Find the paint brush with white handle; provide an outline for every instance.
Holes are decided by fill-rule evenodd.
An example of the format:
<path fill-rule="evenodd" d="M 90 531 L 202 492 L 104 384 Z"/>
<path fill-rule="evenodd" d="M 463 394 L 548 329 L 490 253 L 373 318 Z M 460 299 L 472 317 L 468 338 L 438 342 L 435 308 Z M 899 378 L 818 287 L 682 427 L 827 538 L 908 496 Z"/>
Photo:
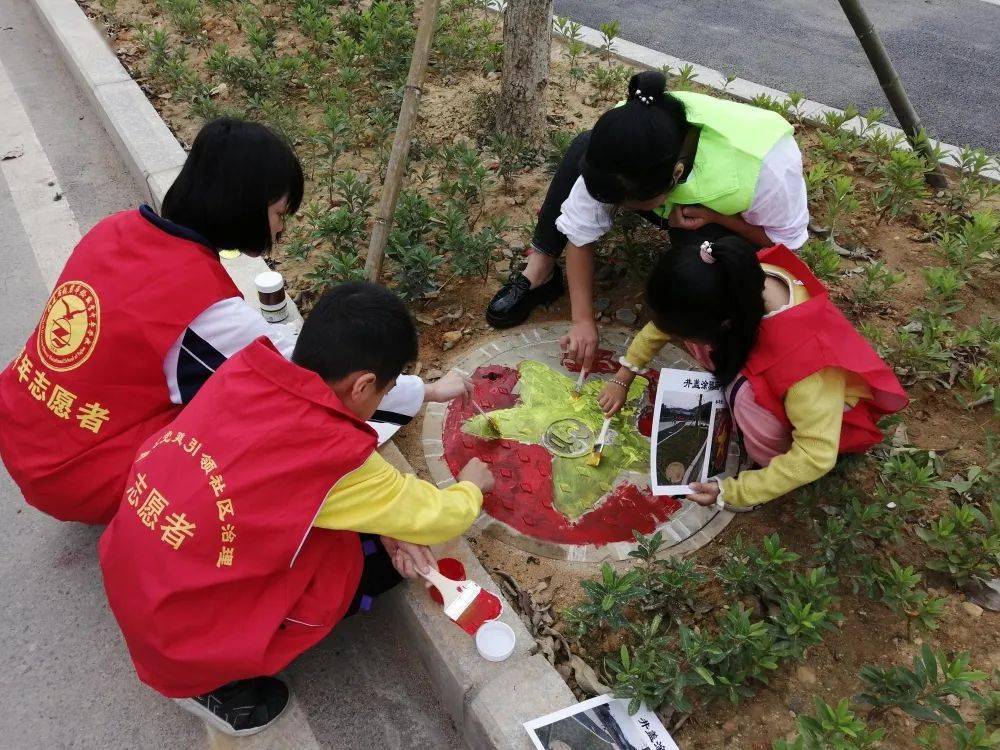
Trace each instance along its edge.
<path fill-rule="evenodd" d="M 583 386 L 587 376 L 587 371 L 581 368 L 579 376 L 571 395 L 574 400 L 581 396 Z"/>
<path fill-rule="evenodd" d="M 441 595 L 443 601 L 445 614 L 467 632 L 474 635 L 485 622 L 497 619 L 502 611 L 502 602 L 496 595 L 483 589 L 472 580 L 456 581 L 449 578 L 432 568 L 419 574 L 435 587 Z"/>
<path fill-rule="evenodd" d="M 599 436 L 591 454 L 587 460 L 587 464 L 596 468 L 600 463 L 611 421 L 610 417 L 604 420 Z"/>

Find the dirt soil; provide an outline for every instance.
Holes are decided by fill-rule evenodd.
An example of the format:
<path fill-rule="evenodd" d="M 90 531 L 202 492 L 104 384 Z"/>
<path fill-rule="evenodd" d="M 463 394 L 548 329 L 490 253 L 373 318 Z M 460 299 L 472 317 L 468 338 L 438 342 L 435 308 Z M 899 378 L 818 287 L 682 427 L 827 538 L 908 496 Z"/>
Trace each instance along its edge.
<path fill-rule="evenodd" d="M 810 710 L 814 694 L 832 703 L 857 691 L 859 667 L 872 663 L 908 662 L 922 638 L 907 634 L 904 622 L 881 605 L 849 593 L 842 596 L 838 608 L 847 615 L 842 627 L 810 652 L 802 667 L 781 668 L 768 686 L 738 708 L 719 703 L 691 717 L 676 733 L 684 748 L 769 748 L 772 740 L 792 731 L 795 714 Z M 512 249 L 485 281 L 442 277 L 443 289 L 413 307 L 421 328 L 420 360 L 413 371 L 431 378 L 438 377 L 468 348 L 480 345 L 491 334 L 481 315 L 486 304 L 529 241 L 534 216 L 548 185 L 548 172 L 541 162 L 517 172 L 508 189 L 496 184 L 488 189 L 477 227 L 495 215 L 507 216 L 511 229 L 504 237 Z M 862 316 L 870 324 L 889 335 L 927 301 L 924 267 L 944 265 L 916 224 L 879 222 L 865 200 L 862 208 L 850 219 L 845 234 L 906 277 L 883 307 Z M 918 385 L 911 388 L 912 403 L 902 415 L 912 444 L 944 454 L 950 475 L 986 461 L 986 435 L 998 425 L 989 408 L 965 409 L 956 400 L 955 391 Z M 498 75 L 469 72 L 442 75 L 432 68 L 420 108 L 417 141 L 444 146 L 461 138 L 478 144 L 500 91 Z M 142 22 L 166 28 L 159 5 L 151 0 L 119 0 L 112 18 L 95 4 L 83 6 L 108 29 L 116 53 L 140 83 L 183 144 L 190 144 L 200 124 L 185 105 L 145 76 L 146 56 L 135 27 Z M 580 599 L 579 579 L 595 575 L 597 566 L 559 562 L 536 557 L 484 536 L 470 540 L 487 569 L 501 569 L 526 590 L 549 578 L 555 612 Z M 1000 615 L 969 616 L 961 607 L 964 597 L 932 574 L 927 578 L 934 592 L 949 598 L 939 630 L 927 637 L 946 651 L 971 650 L 973 666 L 988 671 L 1000 668 Z M 694 555 L 699 565 L 711 570 L 735 534 L 754 541 L 778 531 L 784 544 L 795 551 L 806 552 L 815 539 L 802 518 L 797 518 L 794 498 L 785 498 L 738 518 L 710 545 Z M 589 127 L 612 102 L 599 99 L 588 82 L 572 83 L 561 44 L 554 44 L 548 120 L 553 130 L 581 130 Z M 974 324 L 982 315 L 997 317 L 998 277 L 995 270 L 977 274 L 958 296 L 965 307 L 954 316 L 956 324 Z M 638 281 L 624 274 L 620 264 L 602 265 L 598 295 L 612 298 L 608 313 L 642 304 Z M 279 249 L 269 261 L 284 273 L 294 297 L 307 309 L 316 292 L 306 278 L 312 262 L 284 257 Z M 246 42 L 233 17 L 205 3 L 203 28 L 211 41 L 226 40 L 235 52 Z M 913 719 L 890 712 L 880 724 L 890 729 L 885 747 L 915 747 Z M 396 441 L 419 473 L 426 477 L 418 419 Z M 850 273 L 832 283 L 833 293 L 850 317 L 858 317 L 846 296 L 859 277 Z M 364 149 L 344 156 L 340 165 L 372 175 L 373 151 Z M 566 298 L 533 316 L 532 323 L 568 319 L 568 302 Z M 858 153 L 844 160 L 857 182 L 857 193 L 862 196 L 874 183 L 862 175 Z M 189 48 L 188 62 L 203 78 L 210 45 Z M 813 128 L 797 124 L 797 132 L 805 157 L 818 138 Z M 304 43 L 292 26 L 282 27 L 278 51 Z M 610 643 L 573 645 L 592 660 Z M 279 17 L 289 9 L 282 2 L 262 6 L 263 13 Z M 293 103 L 315 119 L 304 96 Z M 860 262 L 845 259 L 841 270 L 851 272 Z M 306 202 L 321 189 L 310 181 Z M 914 542 L 912 557 L 919 563 L 919 542 Z M 713 606 L 726 606 L 721 590 Z M 636 328 L 644 322 L 641 306 Z"/>

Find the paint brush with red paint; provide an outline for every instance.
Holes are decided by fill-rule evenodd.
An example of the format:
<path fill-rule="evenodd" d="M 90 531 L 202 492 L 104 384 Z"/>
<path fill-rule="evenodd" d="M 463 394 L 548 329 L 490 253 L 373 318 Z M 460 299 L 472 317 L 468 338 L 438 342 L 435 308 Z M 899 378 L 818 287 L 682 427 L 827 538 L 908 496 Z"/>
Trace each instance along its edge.
<path fill-rule="evenodd" d="M 470 580 L 456 581 L 446 577 L 435 569 L 420 574 L 437 589 L 443 600 L 445 614 L 472 636 L 485 622 L 499 618 L 502 610 L 502 603 L 498 596 L 482 589 L 479 585 Z"/>

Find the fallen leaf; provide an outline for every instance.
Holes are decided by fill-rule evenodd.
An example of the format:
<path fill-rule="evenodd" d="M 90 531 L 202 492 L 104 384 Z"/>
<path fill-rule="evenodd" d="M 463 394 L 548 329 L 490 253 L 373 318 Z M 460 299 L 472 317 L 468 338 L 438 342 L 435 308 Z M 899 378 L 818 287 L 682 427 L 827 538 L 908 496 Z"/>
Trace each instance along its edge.
<path fill-rule="evenodd" d="M 969 585 L 965 590 L 969 601 L 985 609 L 996 612 L 1000 610 L 1000 579 L 994 578 L 982 584 L 974 583 Z"/>
<path fill-rule="evenodd" d="M 5 161 L 14 159 L 19 158 L 24 155 L 23 149 L 19 147 L 14 147 L 16 148 L 11 149 L 6 152 L 0 157 L 0 161 Z"/>
<path fill-rule="evenodd" d="M 446 332 L 442 337 L 442 348 L 446 351 L 455 346 L 462 337 L 463 333 L 459 330 Z"/>
<path fill-rule="evenodd" d="M 601 682 L 595 670 L 591 667 L 579 657 L 574 655 L 570 659 L 570 663 L 577 683 L 582 690 L 591 696 L 598 695 L 603 695 L 611 692 L 611 688 Z"/>
<path fill-rule="evenodd" d="M 555 641 L 550 636 L 537 639 L 536 641 L 541 651 L 549 663 L 555 665 Z"/>

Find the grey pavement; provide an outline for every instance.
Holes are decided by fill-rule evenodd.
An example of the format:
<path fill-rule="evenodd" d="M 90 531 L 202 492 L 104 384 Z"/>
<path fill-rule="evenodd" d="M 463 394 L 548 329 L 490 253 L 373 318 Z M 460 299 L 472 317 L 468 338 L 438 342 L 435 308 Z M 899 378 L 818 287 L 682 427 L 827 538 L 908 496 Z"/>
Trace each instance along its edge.
<path fill-rule="evenodd" d="M 57 522 L 27 506 L 6 472 L 0 467 L 0 521 L 7 540 L 0 555 L 0 746 L 7 750 L 40 748 L 204 748 L 209 745 L 205 729 L 198 721 L 138 682 L 116 625 L 105 602 L 95 551 L 100 529 Z M 430 748 L 448 750 L 462 746 L 449 719 L 443 716 L 424 669 L 394 624 L 381 619 L 376 613 L 352 619 L 288 670 L 292 683 L 320 744 L 330 748 Z M 52 180 L 84 232 L 109 213 L 138 205 L 140 195 L 96 117 L 87 106 L 26 1 L 0 0 L 0 79 L 7 76 L 53 171 L 38 178 Z M 0 363 L 10 362 L 23 345 L 48 295 L 29 232 L 30 221 L 19 211 L 12 196 L 20 186 L 9 185 L 0 170 L 0 284 L 4 313 L 0 326 Z M 11 145 L 0 141 L 0 153 Z"/>
<path fill-rule="evenodd" d="M 838 3 L 831 0 L 558 0 L 555 12 L 594 28 L 606 20 L 620 20 L 621 38 L 783 91 L 800 91 L 813 100 L 841 109 L 852 102 L 860 107 L 887 106 L 880 87 Z M 866 7 L 926 128 L 934 137 L 953 144 L 983 147 L 995 154 L 1000 153 L 1000 6 L 983 0 L 865 0 Z M 898 125 L 890 115 L 886 122 Z"/>

